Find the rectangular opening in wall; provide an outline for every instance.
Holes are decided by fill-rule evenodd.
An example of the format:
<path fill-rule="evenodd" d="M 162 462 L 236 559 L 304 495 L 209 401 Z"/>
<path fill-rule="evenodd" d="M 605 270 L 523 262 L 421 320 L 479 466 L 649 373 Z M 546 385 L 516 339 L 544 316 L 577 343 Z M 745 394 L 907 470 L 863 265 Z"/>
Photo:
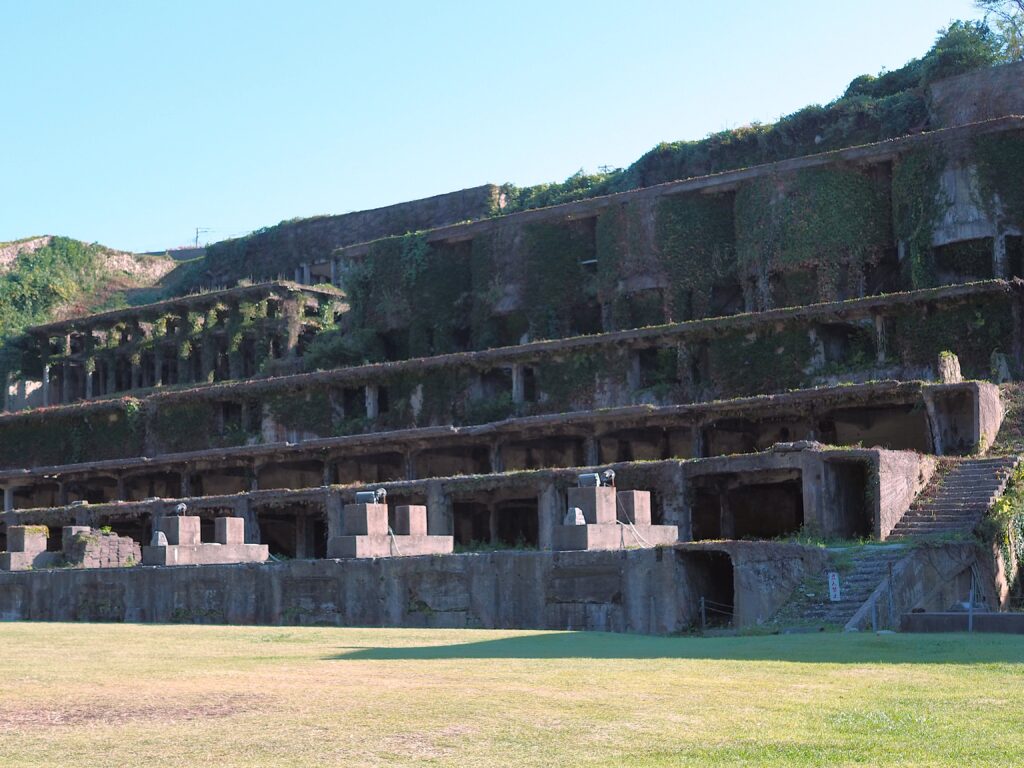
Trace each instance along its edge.
<path fill-rule="evenodd" d="M 341 484 L 370 483 L 391 482 L 405 479 L 405 460 L 402 454 L 394 452 L 376 454 L 356 455 L 336 460 L 333 467 L 334 471 L 334 482 Z"/>
<path fill-rule="evenodd" d="M 692 586 L 690 609 L 694 618 L 693 624 L 699 627 L 703 621 L 707 627 L 726 627 L 732 624 L 735 605 L 734 568 L 730 555 L 726 552 L 719 552 L 711 550 L 677 550 L 677 556 L 684 565 L 688 583 Z M 704 608 L 702 617 L 700 607 L 702 600 Z"/>
<path fill-rule="evenodd" d="M 529 366 L 524 366 L 522 370 L 524 401 L 528 403 L 532 403 L 537 402 L 538 396 L 537 382 L 535 369 Z"/>
<path fill-rule="evenodd" d="M 733 315 L 745 311 L 744 293 L 742 286 L 738 279 L 712 284 L 708 315 L 710 317 Z"/>
<path fill-rule="evenodd" d="M 826 522 L 828 535 L 848 539 L 862 539 L 872 537 L 874 528 L 872 511 L 868 503 L 869 475 L 870 471 L 866 462 L 852 461 L 829 461 L 825 463 L 826 491 L 829 502 L 827 509 L 831 519 Z"/>
<path fill-rule="evenodd" d="M 471 549 L 482 544 L 491 544 L 490 515 L 489 506 L 480 502 L 466 501 L 453 503 L 453 530 L 455 544 L 461 548 Z"/>
<path fill-rule="evenodd" d="M 817 269 L 812 267 L 781 272 L 777 272 L 770 275 L 769 282 L 772 306 L 776 308 L 799 306 L 815 303 L 819 300 L 818 278 Z"/>
<path fill-rule="evenodd" d="M 846 446 L 861 445 L 865 447 L 878 447 L 896 450 L 913 450 L 925 453 L 931 452 L 931 442 L 926 410 L 922 404 L 910 404 L 874 407 L 867 406 L 836 409 L 822 418 L 818 429 L 819 439 L 830 444 Z"/>
<path fill-rule="evenodd" d="M 826 368 L 833 370 L 846 370 L 873 366 L 876 360 L 876 338 L 873 324 L 823 323 L 815 326 L 815 332 L 822 346 Z"/>
<path fill-rule="evenodd" d="M 961 283 L 993 278 L 994 238 L 978 238 L 939 246 L 933 249 L 936 277 L 939 284 Z"/>
<path fill-rule="evenodd" d="M 679 356 L 678 351 L 674 346 L 641 349 L 636 352 L 639 370 L 639 384 L 642 389 L 656 389 L 665 390 L 663 394 L 668 395 L 670 391 L 681 383 L 679 372 Z"/>
<path fill-rule="evenodd" d="M 877 256 L 876 260 L 868 262 L 864 268 L 865 295 L 877 295 L 901 291 L 907 288 L 901 268 L 896 247 L 890 247 L 885 249 Z"/>
<path fill-rule="evenodd" d="M 366 418 L 365 388 L 361 387 L 343 389 L 342 395 L 345 419 Z"/>
<path fill-rule="evenodd" d="M 485 474 L 491 471 L 489 447 L 483 445 L 474 446 L 439 448 L 424 451 L 416 457 L 416 474 L 418 478 L 460 476 L 465 475 Z"/>
<path fill-rule="evenodd" d="M 584 454 L 583 437 L 550 437 L 533 440 L 513 441 L 503 446 L 502 453 L 506 471 L 513 471 L 533 469 L 574 467 L 584 465 Z"/>
<path fill-rule="evenodd" d="M 728 502 L 734 525 L 733 539 L 769 539 L 798 534 L 804 523 L 802 481 L 798 478 L 784 481 L 740 486 L 729 491 Z"/>
<path fill-rule="evenodd" d="M 671 455 L 666 429 L 658 426 L 643 428 L 625 429 L 603 434 L 598 442 L 599 448 L 599 462 L 604 463 L 611 463 L 627 461 L 648 461 L 668 459 Z"/>
<path fill-rule="evenodd" d="M 499 543 L 514 548 L 537 548 L 539 544 L 538 508 L 536 498 L 516 499 L 505 500 L 497 504 L 496 508 L 497 520 L 497 538 Z"/>

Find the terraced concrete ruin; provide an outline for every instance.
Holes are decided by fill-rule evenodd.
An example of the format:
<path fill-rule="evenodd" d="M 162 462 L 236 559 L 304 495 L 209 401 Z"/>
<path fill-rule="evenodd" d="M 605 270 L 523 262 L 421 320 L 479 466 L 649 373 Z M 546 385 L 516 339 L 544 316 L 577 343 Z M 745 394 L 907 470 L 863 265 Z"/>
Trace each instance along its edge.
<path fill-rule="evenodd" d="M 928 129 L 914 135 L 534 210 L 503 214 L 502 189 L 490 186 L 364 213 L 307 222 L 280 253 L 267 233 L 231 246 L 232 259 L 209 263 L 205 279 L 230 287 L 31 328 L 24 365 L 9 383 L 0 426 L 0 485 L 4 493 L 0 616 L 15 619 L 244 622 L 550 628 L 673 633 L 707 625 L 897 627 L 909 611 L 944 610 L 971 597 L 993 610 L 1007 606 L 1012 590 L 997 546 L 975 533 L 1017 466 L 1016 456 L 987 457 L 1005 419 L 1000 387 L 1024 373 L 1024 210 L 1013 165 L 1024 149 L 1024 64 L 937 82 Z M 141 546 L 141 558 L 60 559 L 75 531 L 130 539 Z"/>

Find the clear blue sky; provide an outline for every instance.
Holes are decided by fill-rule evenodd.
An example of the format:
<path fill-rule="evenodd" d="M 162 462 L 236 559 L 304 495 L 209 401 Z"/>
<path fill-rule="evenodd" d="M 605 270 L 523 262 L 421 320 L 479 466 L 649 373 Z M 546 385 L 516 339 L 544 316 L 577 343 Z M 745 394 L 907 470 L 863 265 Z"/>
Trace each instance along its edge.
<path fill-rule="evenodd" d="M 754 121 L 770 122 L 809 103 L 830 102 L 855 75 L 895 68 L 929 49 L 938 28 L 955 18 L 978 17 L 970 0 L 870 0 L 836 3 L 798 0 L 711 2 L 655 1 L 390 2 L 135 0 L 0 0 L 0 90 L 5 106 L 0 118 L 0 241 L 36 234 L 61 234 L 133 251 L 186 245 L 199 225 L 211 229 L 200 240 L 215 241 L 293 217 L 360 210 L 490 182 L 524 185 L 564 179 L 578 169 L 627 165 L 660 141 L 691 139 Z"/>

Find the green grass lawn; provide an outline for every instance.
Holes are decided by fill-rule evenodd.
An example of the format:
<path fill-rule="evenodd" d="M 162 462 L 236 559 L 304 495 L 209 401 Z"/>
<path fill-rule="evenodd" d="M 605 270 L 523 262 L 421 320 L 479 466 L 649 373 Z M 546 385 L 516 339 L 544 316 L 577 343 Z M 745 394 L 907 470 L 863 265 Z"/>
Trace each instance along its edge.
<path fill-rule="evenodd" d="M 803 635 L 728 638 L 665 638 L 579 633 L 182 626 L 0 624 L 0 766 L 358 766 L 362 765 L 539 766 L 810 765 L 1018 765 L 1024 762 L 1024 639 L 1009 636 Z"/>

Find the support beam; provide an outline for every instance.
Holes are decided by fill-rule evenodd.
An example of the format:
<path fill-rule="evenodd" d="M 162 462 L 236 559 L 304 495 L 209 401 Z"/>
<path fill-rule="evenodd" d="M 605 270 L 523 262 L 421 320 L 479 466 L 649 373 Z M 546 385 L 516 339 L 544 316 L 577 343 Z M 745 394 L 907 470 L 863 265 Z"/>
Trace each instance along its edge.
<path fill-rule="evenodd" d="M 525 389 L 524 368 L 522 364 L 513 364 L 511 368 L 512 384 L 512 397 L 513 403 L 518 404 L 525 402 Z"/>
<path fill-rule="evenodd" d="M 368 419 L 376 419 L 379 415 L 379 389 L 377 385 L 373 384 L 368 384 L 365 388 L 365 404 L 366 414 Z"/>

